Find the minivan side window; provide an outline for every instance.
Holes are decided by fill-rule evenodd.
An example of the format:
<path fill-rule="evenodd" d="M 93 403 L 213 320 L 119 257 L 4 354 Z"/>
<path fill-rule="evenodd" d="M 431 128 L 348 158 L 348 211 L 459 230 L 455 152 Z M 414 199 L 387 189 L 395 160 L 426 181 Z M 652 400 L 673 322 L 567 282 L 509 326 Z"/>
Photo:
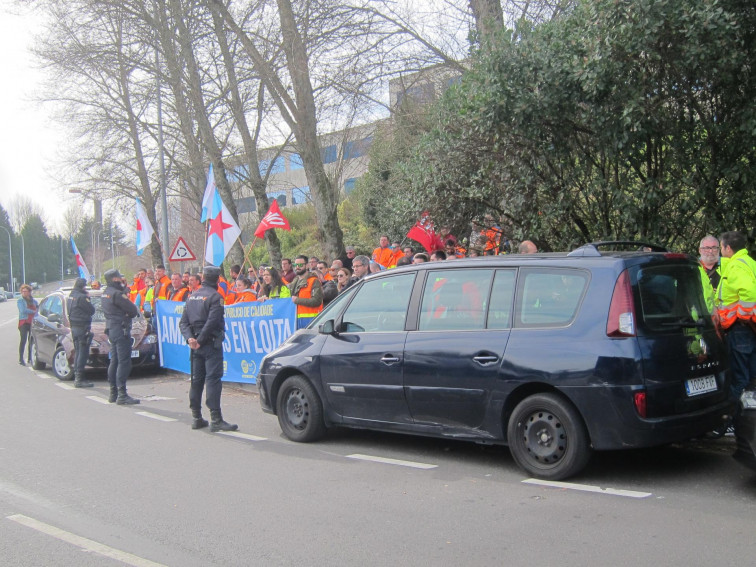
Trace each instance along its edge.
<path fill-rule="evenodd" d="M 51 297 L 48 297 L 43 300 L 40 304 L 39 309 L 39 314 L 45 317 L 49 316 L 49 307 L 51 299 Z"/>
<path fill-rule="evenodd" d="M 484 328 L 486 310 L 493 271 L 488 269 L 433 270 L 428 273 L 423 295 L 418 329 L 422 331 L 435 330 L 475 330 Z"/>
<path fill-rule="evenodd" d="M 487 322 L 487 329 L 506 329 L 511 328 L 511 313 L 515 287 L 515 270 L 498 270 L 495 276 L 492 290 Z"/>
<path fill-rule="evenodd" d="M 48 306 L 49 314 L 57 314 L 61 316 L 63 315 L 63 307 L 62 302 L 60 297 L 56 296 L 51 296 Z"/>
<path fill-rule="evenodd" d="M 640 269 L 637 274 L 638 288 L 640 296 L 640 318 L 646 326 L 655 330 L 668 330 L 671 321 L 708 319 L 706 307 L 700 283 L 700 273 L 696 268 L 685 265 L 668 265 L 649 266 Z"/>
<path fill-rule="evenodd" d="M 541 270 L 523 270 L 520 284 L 520 307 L 517 326 L 531 326 L 535 327 L 564 326 L 570 323 L 575 316 L 589 279 L 587 273 L 579 270 L 539 269 Z"/>
<path fill-rule="evenodd" d="M 408 306 L 415 277 L 415 273 L 409 273 L 366 281 L 359 290 L 342 317 L 342 330 L 346 332 L 392 332 L 404 330 Z"/>

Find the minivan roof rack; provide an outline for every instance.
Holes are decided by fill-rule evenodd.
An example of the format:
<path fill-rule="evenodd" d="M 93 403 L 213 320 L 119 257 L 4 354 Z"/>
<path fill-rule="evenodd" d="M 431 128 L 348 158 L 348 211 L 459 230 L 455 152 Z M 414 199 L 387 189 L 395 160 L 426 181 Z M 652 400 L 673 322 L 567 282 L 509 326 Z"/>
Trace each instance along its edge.
<path fill-rule="evenodd" d="M 637 251 L 642 251 L 644 250 L 654 252 L 669 252 L 665 247 L 652 243 L 637 241 L 631 241 L 599 241 L 586 244 L 570 252 L 567 256 L 601 256 L 599 248 L 633 247 Z"/>

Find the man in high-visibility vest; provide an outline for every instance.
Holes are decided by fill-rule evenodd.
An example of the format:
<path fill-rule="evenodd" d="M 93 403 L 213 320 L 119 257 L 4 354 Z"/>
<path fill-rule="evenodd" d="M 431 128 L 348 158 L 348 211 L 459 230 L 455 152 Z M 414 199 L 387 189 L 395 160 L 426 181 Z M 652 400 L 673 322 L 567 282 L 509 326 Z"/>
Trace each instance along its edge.
<path fill-rule="evenodd" d="M 293 266 L 296 275 L 289 286 L 292 300 L 297 306 L 297 329 L 306 327 L 315 316 L 322 311 L 323 305 L 323 295 L 321 283 L 317 275 L 307 270 L 308 257 L 300 255 L 296 257 Z"/>
<path fill-rule="evenodd" d="M 731 397 L 737 400 L 750 381 L 756 377 L 756 334 L 753 329 L 756 318 L 756 263 L 747 253 L 745 236 L 737 231 L 731 231 L 722 234 L 720 238 L 721 252 L 721 277 L 716 293 L 714 319 L 719 328 L 725 331 L 730 354 L 732 380 L 731 385 Z"/>
<path fill-rule="evenodd" d="M 171 286 L 171 278 L 166 275 L 166 270 L 164 265 L 160 264 L 155 267 L 155 290 L 154 295 L 155 299 L 166 299 L 169 287 Z"/>

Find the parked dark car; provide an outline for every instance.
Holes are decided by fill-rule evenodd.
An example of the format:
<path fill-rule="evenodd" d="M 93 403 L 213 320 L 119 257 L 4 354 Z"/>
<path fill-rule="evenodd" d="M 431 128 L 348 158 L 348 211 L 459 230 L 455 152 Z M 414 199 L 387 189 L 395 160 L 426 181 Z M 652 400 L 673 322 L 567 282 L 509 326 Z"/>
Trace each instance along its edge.
<path fill-rule="evenodd" d="M 736 421 L 735 431 L 736 439 L 736 450 L 733 456 L 739 462 L 753 470 L 756 471 L 756 383 L 752 383 L 746 389 L 741 396 L 740 403 L 740 410 L 739 415 Z"/>
<path fill-rule="evenodd" d="M 277 415 L 284 434 L 294 441 L 315 441 L 331 426 L 362 428 L 508 445 L 516 462 L 530 475 L 553 480 L 569 477 L 584 469 L 593 451 L 648 447 L 686 440 L 721 426 L 733 414 L 734 404 L 728 401 L 729 375 L 724 345 L 717 335 L 705 306 L 697 262 L 687 255 L 664 252 L 602 250 L 620 246 L 615 243 L 595 243 L 564 254 L 512 255 L 429 263 L 389 270 L 370 276 L 339 295 L 306 329 L 298 332 L 262 361 L 258 384 L 262 410 Z"/>
<path fill-rule="evenodd" d="M 73 380 L 74 347 L 68 317 L 66 300 L 71 290 L 63 288 L 48 295 L 40 303 L 38 312 L 33 321 L 31 333 L 32 364 L 35 369 L 42 369 L 49 364 L 57 378 L 63 380 Z M 159 359 L 157 335 L 150 322 L 141 316 L 133 320 L 132 333 L 132 362 L 134 367 L 159 366 Z M 93 338 L 87 363 L 89 369 L 107 369 L 109 362 L 110 343 L 105 332 L 105 318 L 100 305 L 101 290 L 88 290 L 95 309 L 92 325 Z"/>

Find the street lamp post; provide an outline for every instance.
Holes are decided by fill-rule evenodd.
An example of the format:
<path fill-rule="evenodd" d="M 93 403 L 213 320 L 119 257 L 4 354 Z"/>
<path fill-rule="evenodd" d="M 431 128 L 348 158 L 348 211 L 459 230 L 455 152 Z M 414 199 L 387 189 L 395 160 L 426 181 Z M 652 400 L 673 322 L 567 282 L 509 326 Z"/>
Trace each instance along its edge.
<path fill-rule="evenodd" d="M 24 239 L 22 234 L 19 234 L 20 238 L 21 238 L 22 250 L 22 283 L 28 283 L 26 282 L 25 271 L 25 248 Z"/>
<path fill-rule="evenodd" d="M 9 241 L 9 254 L 10 286 L 10 292 L 15 293 L 14 281 L 13 277 L 12 254 L 12 244 L 11 235 L 7 228 L 0 226 L 4 230 L 5 230 L 8 235 Z"/>

